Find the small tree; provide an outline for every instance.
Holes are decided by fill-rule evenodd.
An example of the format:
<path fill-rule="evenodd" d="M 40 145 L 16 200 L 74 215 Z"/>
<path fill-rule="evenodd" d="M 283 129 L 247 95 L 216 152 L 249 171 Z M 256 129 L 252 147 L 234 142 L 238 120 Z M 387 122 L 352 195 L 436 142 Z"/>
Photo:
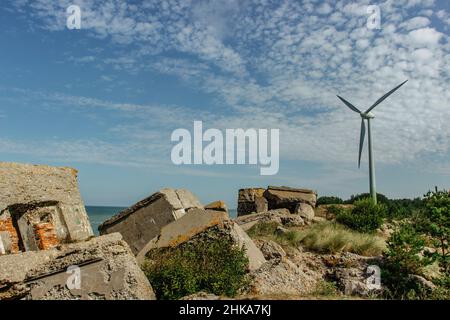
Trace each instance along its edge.
<path fill-rule="evenodd" d="M 337 204 L 343 204 L 344 202 L 341 198 L 334 196 L 322 196 L 317 199 L 317 205 Z"/>
<path fill-rule="evenodd" d="M 421 275 L 425 266 L 431 263 L 431 260 L 425 257 L 421 257 L 420 255 L 424 249 L 425 241 L 424 237 L 418 232 L 411 223 L 403 223 L 390 237 L 387 242 L 387 251 L 383 254 L 384 258 L 384 264 L 382 278 L 385 285 L 388 289 L 388 293 L 394 298 L 409 299 L 413 297 L 420 297 L 424 295 L 423 289 L 410 275 Z"/>
<path fill-rule="evenodd" d="M 336 214 L 336 221 L 340 223 L 345 225 L 350 228 L 360 232 L 373 232 L 381 226 L 383 222 L 383 218 L 386 216 L 387 212 L 386 206 L 383 204 L 374 204 L 371 198 L 367 198 L 356 201 L 354 204 L 354 208 L 351 210 L 345 210 Z"/>
<path fill-rule="evenodd" d="M 428 192 L 425 196 L 425 221 L 424 230 L 432 239 L 433 246 L 437 249 L 432 255 L 439 263 L 443 271 L 447 274 L 450 272 L 450 197 L 448 191 L 441 191 L 437 190 L 434 192 Z"/>

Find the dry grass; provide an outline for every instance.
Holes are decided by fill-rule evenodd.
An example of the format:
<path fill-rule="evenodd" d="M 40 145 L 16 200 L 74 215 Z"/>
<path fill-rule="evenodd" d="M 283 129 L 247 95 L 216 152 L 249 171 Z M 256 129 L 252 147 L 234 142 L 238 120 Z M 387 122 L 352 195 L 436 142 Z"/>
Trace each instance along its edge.
<path fill-rule="evenodd" d="M 386 246 L 385 242 L 381 237 L 371 234 L 362 233 L 351 230 L 337 223 L 328 221 L 315 224 L 307 228 L 291 230 L 286 233 L 276 233 L 277 223 L 260 223 L 256 225 L 249 230 L 249 235 L 253 238 L 259 238 L 272 240 L 278 243 L 284 247 L 295 247 L 302 246 L 309 250 L 327 254 L 333 254 L 341 252 L 350 252 L 361 255 L 368 256 L 374 256 L 379 255 L 385 250 Z"/>
<path fill-rule="evenodd" d="M 349 229 L 339 224 L 330 222 L 325 222 L 313 225 L 310 229 L 304 231 L 300 241 L 303 246 L 311 250 L 323 253 L 351 252 L 357 254 L 367 256 L 373 256 L 380 255 L 385 250 L 386 245 L 383 239 L 375 235 L 356 232 Z"/>

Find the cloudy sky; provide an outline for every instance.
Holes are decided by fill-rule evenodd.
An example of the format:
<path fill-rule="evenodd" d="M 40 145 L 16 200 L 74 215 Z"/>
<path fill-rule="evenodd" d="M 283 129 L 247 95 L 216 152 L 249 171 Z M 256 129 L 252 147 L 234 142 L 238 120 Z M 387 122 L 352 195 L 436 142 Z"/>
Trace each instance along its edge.
<path fill-rule="evenodd" d="M 322 195 L 346 196 L 368 191 L 367 148 L 363 154 L 361 169 L 357 168 L 357 159 L 360 119 L 336 98 L 337 93 L 364 110 L 386 92 L 405 79 L 410 81 L 374 110 L 373 132 L 378 191 L 392 197 L 420 196 L 435 186 L 450 188 L 450 2 L 445 0 L 334 1 L 228 0 L 213 1 L 32 0 L 2 0 L 0 7 L 0 160 L 72 166 L 78 169 L 81 192 L 87 205 L 129 205 L 163 187 L 182 187 L 191 189 L 204 203 L 222 198 L 234 209 L 238 188 L 254 186 L 284 185 L 314 188 Z M 280 128 L 280 170 L 276 176 L 259 176 L 259 166 L 239 165 L 174 165 L 169 157 L 172 148 L 171 133 L 178 128 L 192 129 L 194 120 L 202 120 L 204 128 Z M 66 8 L 77 4 L 81 9 L 81 30 L 69 30 L 66 25 Z M 368 5 L 379 5 L 381 17 L 380 29 L 368 29 Z"/>

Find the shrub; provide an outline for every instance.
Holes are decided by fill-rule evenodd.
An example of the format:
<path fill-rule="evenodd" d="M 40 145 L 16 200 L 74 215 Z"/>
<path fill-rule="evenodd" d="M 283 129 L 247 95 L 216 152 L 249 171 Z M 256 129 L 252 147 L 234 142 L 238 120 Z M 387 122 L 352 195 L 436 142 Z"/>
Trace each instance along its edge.
<path fill-rule="evenodd" d="M 361 200 L 368 199 L 366 198 L 371 198 L 371 195 L 368 193 L 360 193 L 362 194 L 352 195 L 351 195 L 350 199 L 346 200 L 345 203 L 348 204 L 353 204 L 358 201 Z M 384 195 L 379 193 L 377 193 L 377 202 L 383 204 L 387 205 L 388 204 L 390 200 Z"/>
<path fill-rule="evenodd" d="M 317 199 L 317 205 L 335 204 L 343 204 L 343 200 L 341 198 L 333 196 L 322 196 Z"/>
<path fill-rule="evenodd" d="M 421 274 L 422 269 L 425 265 L 425 261 L 418 255 L 424 250 L 425 240 L 422 235 L 420 235 L 410 223 L 403 223 L 389 238 L 387 242 L 387 251 L 385 254 L 385 259 L 392 270 L 399 274 Z"/>
<path fill-rule="evenodd" d="M 327 208 L 326 213 L 326 219 L 335 218 L 339 215 L 342 215 L 349 211 L 350 209 L 335 205 L 331 205 Z"/>
<path fill-rule="evenodd" d="M 387 288 L 387 293 L 391 298 L 410 299 L 423 298 L 426 294 L 419 284 L 409 276 L 415 274 L 419 275 L 423 273 L 423 268 L 432 261 L 419 255 L 424 250 L 425 240 L 410 223 L 403 223 L 389 238 L 387 244 L 387 250 L 384 254 L 384 265 L 382 278 Z"/>
<path fill-rule="evenodd" d="M 150 253 L 143 269 L 153 288 L 158 299 L 178 299 L 184 296 L 201 291 L 212 293 L 218 295 L 235 296 L 247 283 L 246 271 L 248 266 L 248 260 L 243 249 L 236 247 L 231 239 L 216 238 L 194 243 L 186 243 L 177 247 L 154 250 Z"/>
<path fill-rule="evenodd" d="M 450 197 L 448 191 L 437 191 L 427 193 L 424 200 L 425 204 L 424 214 L 425 216 L 425 223 L 422 229 L 431 237 L 433 246 L 437 249 L 433 256 L 434 259 L 438 261 L 444 273 L 450 274 Z"/>
<path fill-rule="evenodd" d="M 380 237 L 361 233 L 350 230 L 339 224 L 331 222 L 323 222 L 314 225 L 311 229 L 304 231 L 300 238 L 299 242 L 308 249 L 322 253 L 327 253 L 350 252 L 361 255 L 369 256 L 373 256 L 381 254 L 385 248 L 385 243 Z"/>
<path fill-rule="evenodd" d="M 400 219 L 407 218 L 412 216 L 424 208 L 424 202 L 419 198 L 412 199 L 414 200 L 408 199 L 399 199 L 391 200 L 387 203 L 388 211 L 388 218 L 392 220 L 395 219 Z"/>
<path fill-rule="evenodd" d="M 367 198 L 365 199 L 359 200 L 354 203 L 355 207 L 351 210 L 345 210 L 340 213 L 336 216 L 336 220 L 340 223 L 348 227 L 357 231 L 364 232 L 372 232 L 379 228 L 382 224 L 387 212 L 385 204 L 374 204 L 371 199 Z"/>
<path fill-rule="evenodd" d="M 335 282 L 328 281 L 324 280 L 320 281 L 318 281 L 318 282 L 315 289 L 312 293 L 313 296 L 321 296 L 330 297 L 337 296 L 339 295 L 339 291 Z"/>

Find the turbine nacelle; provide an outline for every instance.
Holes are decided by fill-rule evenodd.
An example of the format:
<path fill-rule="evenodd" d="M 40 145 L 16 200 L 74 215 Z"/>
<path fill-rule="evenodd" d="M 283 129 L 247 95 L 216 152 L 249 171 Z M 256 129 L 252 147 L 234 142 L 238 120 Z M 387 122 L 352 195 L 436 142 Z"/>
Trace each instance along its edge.
<path fill-rule="evenodd" d="M 361 118 L 366 119 L 373 119 L 374 117 L 374 115 L 370 112 L 366 113 L 360 113 Z"/>

